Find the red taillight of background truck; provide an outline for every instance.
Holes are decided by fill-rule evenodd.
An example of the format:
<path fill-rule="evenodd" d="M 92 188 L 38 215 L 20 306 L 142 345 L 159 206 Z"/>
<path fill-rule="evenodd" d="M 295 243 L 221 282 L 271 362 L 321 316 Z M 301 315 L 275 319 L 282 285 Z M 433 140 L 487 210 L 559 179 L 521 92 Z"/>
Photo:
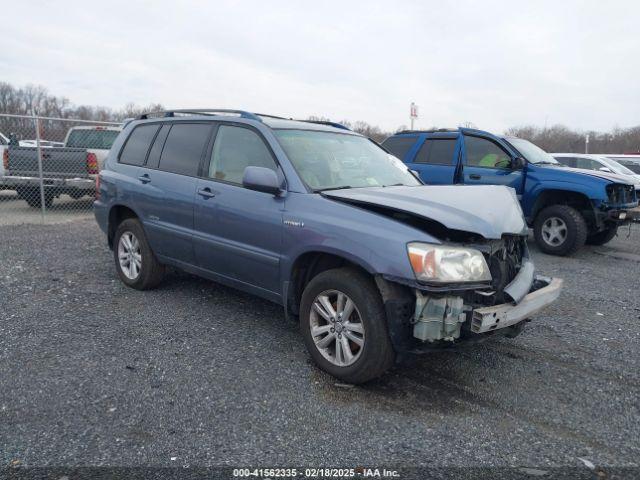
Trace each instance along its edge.
<path fill-rule="evenodd" d="M 9 166 L 9 155 L 8 148 L 5 148 L 3 152 L 3 166 L 5 170 L 8 170 Z"/>
<path fill-rule="evenodd" d="M 87 169 L 88 174 L 98 174 L 99 172 L 97 156 L 93 153 L 89 152 L 87 155 L 86 159 Z"/>

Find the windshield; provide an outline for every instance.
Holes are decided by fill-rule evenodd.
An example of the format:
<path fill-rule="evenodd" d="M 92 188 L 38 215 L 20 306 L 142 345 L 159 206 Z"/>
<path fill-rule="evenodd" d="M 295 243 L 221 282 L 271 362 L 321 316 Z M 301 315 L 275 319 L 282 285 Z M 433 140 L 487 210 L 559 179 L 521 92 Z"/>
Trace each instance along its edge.
<path fill-rule="evenodd" d="M 94 149 L 100 149 L 109 150 L 120 132 L 116 130 L 101 130 L 80 129 L 71 131 L 67 140 L 66 147 L 70 147 Z"/>
<path fill-rule="evenodd" d="M 614 158 L 614 160 L 627 168 L 631 171 L 636 174 L 640 174 L 640 159 L 635 161 L 624 158 Z"/>
<path fill-rule="evenodd" d="M 549 154 L 534 144 L 526 140 L 517 138 L 508 138 L 508 142 L 516 148 L 525 158 L 528 162 L 535 164 L 549 164 L 562 165 Z"/>
<path fill-rule="evenodd" d="M 409 171 L 405 164 L 395 157 L 389 154 L 366 138 L 353 135 L 319 131 L 297 130 L 276 130 L 275 134 L 279 142 L 301 178 L 310 188 L 316 191 L 341 188 L 378 187 L 396 185 L 416 186 L 421 184 Z"/>
<path fill-rule="evenodd" d="M 617 162 L 606 157 L 599 157 L 600 161 L 604 163 L 615 173 L 627 175 L 634 175 L 633 171 Z"/>

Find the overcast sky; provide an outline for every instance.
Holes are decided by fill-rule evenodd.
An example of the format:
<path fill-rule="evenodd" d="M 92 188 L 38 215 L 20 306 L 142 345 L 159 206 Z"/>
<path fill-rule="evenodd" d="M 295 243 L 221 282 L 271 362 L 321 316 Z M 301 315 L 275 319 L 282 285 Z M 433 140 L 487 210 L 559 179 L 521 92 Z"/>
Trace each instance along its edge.
<path fill-rule="evenodd" d="M 640 1 L 605 1 L 501 2 L 347 1 L 287 1 L 117 2 L 0 0 L 3 19 L 0 29 L 0 79 L 16 85 L 40 84 L 76 103 L 120 107 L 129 102 L 144 104 L 159 102 L 169 107 L 226 107 L 297 117 L 320 115 L 335 119 L 364 120 L 390 130 L 409 123 L 409 103 L 414 100 L 420 107 L 418 127 L 453 126 L 472 121 L 477 127 L 500 132 L 513 125 L 562 123 L 574 128 L 603 130 L 640 124 Z"/>

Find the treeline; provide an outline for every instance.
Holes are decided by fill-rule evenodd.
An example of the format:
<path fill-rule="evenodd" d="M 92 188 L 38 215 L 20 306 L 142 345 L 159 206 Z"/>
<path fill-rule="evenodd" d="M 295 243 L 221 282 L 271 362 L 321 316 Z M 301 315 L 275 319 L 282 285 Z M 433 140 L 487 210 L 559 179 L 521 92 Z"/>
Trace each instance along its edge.
<path fill-rule="evenodd" d="M 585 132 L 573 130 L 563 125 L 556 125 L 549 128 L 543 128 L 532 126 L 525 126 L 508 129 L 507 134 L 526 139 L 548 152 L 558 152 L 585 153 L 586 137 L 589 134 L 588 153 L 640 153 L 640 126 L 623 129 L 615 128 L 610 132 L 599 132 L 591 131 Z"/>
<path fill-rule="evenodd" d="M 6 82 L 0 82 L 0 113 L 28 115 L 33 111 L 42 116 L 101 121 L 119 121 L 137 116 L 144 112 L 164 110 L 162 104 L 152 104 L 145 106 L 140 106 L 130 103 L 118 109 L 99 106 L 75 105 L 68 98 L 51 95 L 45 87 L 30 85 L 18 88 Z M 529 140 L 549 152 L 585 152 L 585 136 L 589 134 L 589 153 L 623 153 L 640 152 L 640 126 L 629 128 L 614 128 L 611 132 L 577 131 L 562 125 L 556 125 L 549 128 L 542 128 L 534 126 L 524 126 L 511 128 L 505 133 Z M 380 142 L 394 133 L 361 120 L 353 122 L 346 120 L 339 121 L 351 129 Z M 310 120 L 330 121 L 330 119 L 320 116 L 311 116 Z M 407 128 L 401 125 L 396 131 Z M 472 126 L 468 121 L 463 126 Z"/>
<path fill-rule="evenodd" d="M 350 129 L 370 138 L 378 142 L 381 142 L 395 132 L 385 131 L 380 128 L 380 127 L 372 125 L 364 121 L 358 121 L 352 122 L 348 120 L 342 120 L 338 122 Z M 316 116 L 310 116 L 307 120 L 320 121 L 332 121 L 328 117 Z M 406 128 L 404 125 L 395 130 L 398 131 L 402 130 Z"/>
<path fill-rule="evenodd" d="M 130 103 L 119 109 L 114 109 L 100 106 L 80 105 L 75 105 L 67 98 L 50 94 L 45 87 L 32 85 L 17 88 L 6 82 L 0 82 L 0 113 L 19 115 L 31 115 L 34 110 L 40 116 L 63 118 L 70 118 L 82 120 L 105 121 L 119 121 L 139 115 L 145 112 L 163 110 L 162 104 L 153 104 L 146 106 L 140 106 Z"/>

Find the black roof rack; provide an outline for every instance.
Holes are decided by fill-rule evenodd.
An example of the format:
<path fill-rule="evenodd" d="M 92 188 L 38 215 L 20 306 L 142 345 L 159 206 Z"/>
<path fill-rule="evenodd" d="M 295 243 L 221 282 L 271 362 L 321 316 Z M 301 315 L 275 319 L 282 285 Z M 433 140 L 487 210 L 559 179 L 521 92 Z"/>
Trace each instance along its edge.
<path fill-rule="evenodd" d="M 171 110 L 142 113 L 137 119 L 144 120 L 154 117 L 174 117 L 178 114 L 189 115 L 195 115 L 214 116 L 220 114 L 237 114 L 239 117 L 263 122 L 260 117 L 271 118 L 281 120 L 288 120 L 325 125 L 340 129 L 352 131 L 345 125 L 336 122 L 317 120 L 295 120 L 292 118 L 287 118 L 268 114 L 254 113 L 242 110 L 228 109 L 176 109 Z"/>
<path fill-rule="evenodd" d="M 261 121 L 260 117 L 253 113 L 247 111 L 230 109 L 175 109 L 177 110 L 172 110 L 144 113 L 137 118 L 141 120 L 147 119 L 151 116 L 174 117 L 176 113 L 180 114 L 203 115 L 210 115 L 230 113 L 236 114 L 243 118 L 254 120 Z"/>
<path fill-rule="evenodd" d="M 460 130 L 457 128 L 434 128 L 432 129 L 410 130 L 411 129 L 406 130 L 402 130 L 395 133 L 396 134 L 420 133 L 425 133 L 446 132 L 456 132 Z"/>
<path fill-rule="evenodd" d="M 291 118 L 287 118 L 279 116 L 268 114 L 259 113 L 255 113 L 256 116 L 269 118 L 283 120 L 292 120 Z"/>
<path fill-rule="evenodd" d="M 331 126 L 335 128 L 352 131 L 351 130 L 351 129 L 344 125 L 336 122 L 319 120 L 295 120 L 297 121 L 301 121 L 301 122 L 318 124 L 322 125 Z"/>

